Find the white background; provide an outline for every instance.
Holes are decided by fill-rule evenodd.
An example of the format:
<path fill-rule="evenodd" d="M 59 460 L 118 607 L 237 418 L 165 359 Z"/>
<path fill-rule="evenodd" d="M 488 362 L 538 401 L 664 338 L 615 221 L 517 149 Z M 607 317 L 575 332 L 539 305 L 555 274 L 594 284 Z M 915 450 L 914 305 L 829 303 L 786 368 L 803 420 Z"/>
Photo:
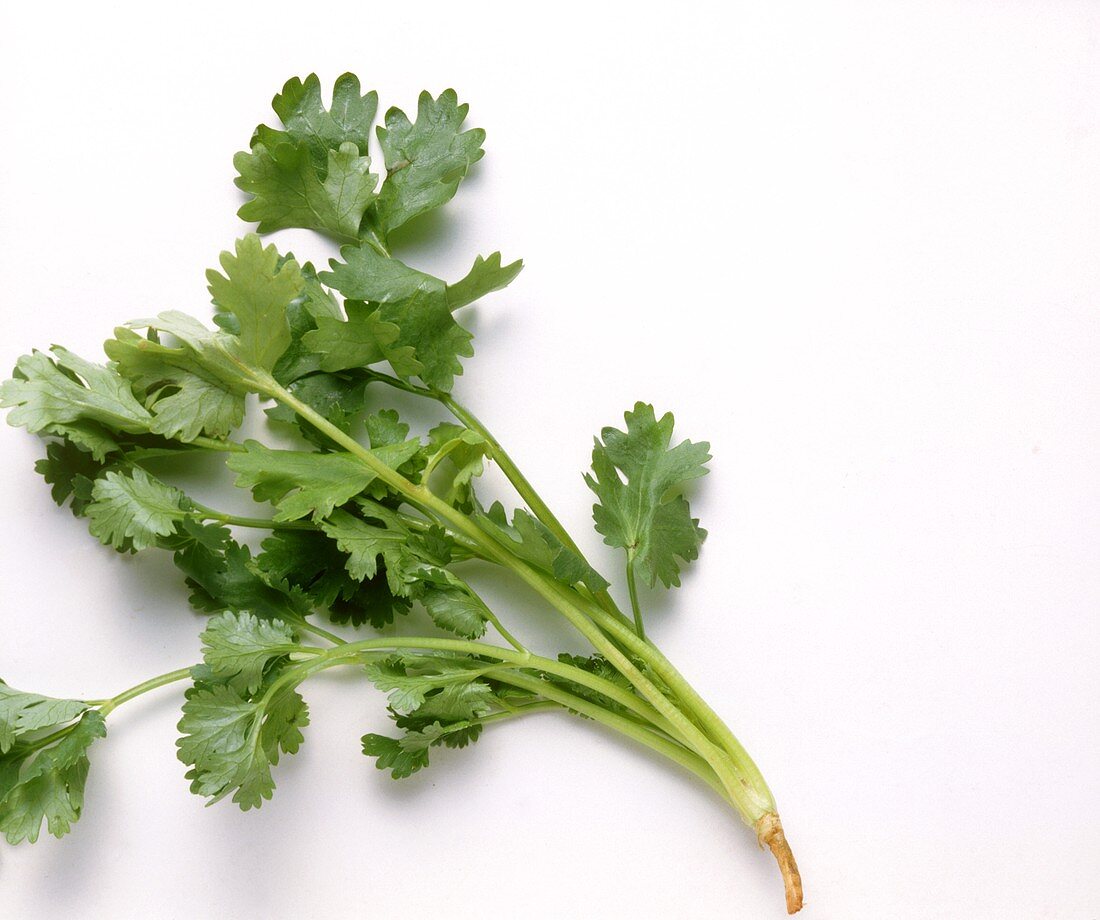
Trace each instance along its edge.
<path fill-rule="evenodd" d="M 713 443 L 712 473 L 692 495 L 711 537 L 680 593 L 649 595 L 651 633 L 741 736 L 770 779 L 805 876 L 808 918 L 1098 918 L 1100 835 L 1098 390 L 1100 386 L 1100 6 L 1082 1 L 866 3 L 486 4 L 195 4 L 169 15 L 150 5 L 7 4 L 0 30 L 5 84 L 0 152 L 0 365 L 56 341 L 92 357 L 115 323 L 171 307 L 208 315 L 203 272 L 242 231 L 231 162 L 287 76 L 354 70 L 390 104 L 412 109 L 419 89 L 455 86 L 488 136 L 487 155 L 445 213 L 405 240 L 400 256 L 452 279 L 480 252 L 527 259 L 523 276 L 472 312 L 478 354 L 458 386 L 608 573 L 620 562 L 589 529 L 590 496 L 581 481 L 593 434 L 639 398 L 676 411 L 679 435 Z M 359 735 L 385 727 L 381 695 L 348 677 L 307 687 L 314 718 L 302 754 L 278 766 L 275 800 L 250 814 L 190 796 L 173 748 L 180 695 L 171 689 L 120 710 L 94 752 L 85 814 L 69 838 L 0 851 L 1 914 L 17 918 L 280 917 L 766 918 L 783 916 L 777 870 L 710 793 L 663 763 L 575 719 L 541 715 L 491 731 L 473 749 L 434 756 L 432 769 L 398 786 L 359 754 Z M 102 696 L 196 658 L 200 622 L 168 557 L 121 558 L 95 543 L 30 469 L 42 446 L 22 431 L 2 429 L 0 674 L 14 686 L 57 695 Z M 564 643 L 529 597 L 494 591 L 522 634 Z M 308 234 L 280 233 L 276 242 L 316 261 L 333 251 Z M 226 489 L 214 468 L 187 480 L 210 495 Z"/>

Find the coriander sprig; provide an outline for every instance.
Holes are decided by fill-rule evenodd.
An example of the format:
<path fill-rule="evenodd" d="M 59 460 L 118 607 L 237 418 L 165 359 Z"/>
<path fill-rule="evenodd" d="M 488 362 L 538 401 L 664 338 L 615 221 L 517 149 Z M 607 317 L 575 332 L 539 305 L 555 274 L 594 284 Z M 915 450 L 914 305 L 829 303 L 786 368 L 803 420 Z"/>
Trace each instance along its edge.
<path fill-rule="evenodd" d="M 399 736 L 363 735 L 362 750 L 397 779 L 426 768 L 432 748 L 466 748 L 488 727 L 535 712 L 566 712 L 638 741 L 701 778 L 751 827 L 780 863 L 790 912 L 801 907 L 801 883 L 771 792 L 741 743 L 647 635 L 636 583 L 678 587 L 683 566 L 697 559 L 705 534 L 683 494 L 685 484 L 707 473 L 709 445 L 673 439 L 673 417 L 640 402 L 625 414 L 625 429 L 603 428 L 585 482 L 597 496 L 593 519 L 606 544 L 624 551 L 622 579 L 630 614 L 494 435 L 451 391 L 474 349 L 457 311 L 516 280 L 523 263 L 477 255 L 464 277 L 449 284 L 394 257 L 393 230 L 450 200 L 482 150 L 484 131 L 462 128 L 467 112 L 453 91 L 420 97 L 415 121 L 392 108 L 371 141 L 378 97 L 345 74 L 325 107 L 317 77 L 289 81 L 273 103 L 280 127 L 260 126 L 234 162 L 249 200 L 239 212 L 263 233 L 290 227 L 315 230 L 342 245 L 323 272 L 247 233 L 207 276 L 215 309 L 213 326 L 175 310 L 119 326 L 105 346 L 107 364 L 93 364 L 60 347 L 22 357 L 0 393 L 9 421 L 47 439 L 46 457 L 37 465 L 58 504 L 67 504 L 101 542 L 122 553 L 167 550 L 187 580 L 194 608 L 207 613 L 202 662 L 152 678 L 105 700 L 57 700 L 0 686 L 0 830 L 12 843 L 66 833 L 81 812 L 89 751 L 121 704 L 172 683 L 188 680 L 177 746 L 193 791 L 213 801 L 227 797 L 249 810 L 273 795 L 277 763 L 305 744 L 310 715 L 300 687 L 329 668 L 350 667 L 384 693 Z M 519 581 L 591 646 L 590 656 L 541 654 L 512 620 L 489 607 L 475 583 L 489 572 Z M 217 454 L 266 513 L 232 515 L 197 501 L 159 475 L 161 458 Z M 251 393 L 259 397 L 270 421 L 301 436 L 295 450 L 236 438 Z M 424 398 L 448 417 L 417 434 L 385 402 L 393 389 Z M 495 464 L 514 488 L 521 506 L 482 505 L 476 483 L 488 464 Z M 436 630 L 404 636 L 395 627 L 415 605 L 425 609 Z M 256 554 L 234 536 L 241 529 L 266 533 Z M 388 628 L 383 637 L 357 638 L 350 630 Z"/>

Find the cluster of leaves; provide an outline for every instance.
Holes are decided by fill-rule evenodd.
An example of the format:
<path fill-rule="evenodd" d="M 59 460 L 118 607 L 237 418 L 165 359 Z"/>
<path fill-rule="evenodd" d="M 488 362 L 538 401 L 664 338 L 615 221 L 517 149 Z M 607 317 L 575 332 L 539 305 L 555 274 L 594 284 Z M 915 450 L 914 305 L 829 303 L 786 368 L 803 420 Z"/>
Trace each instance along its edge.
<path fill-rule="evenodd" d="M 0 681 L 0 831 L 12 845 L 25 840 L 32 843 L 38 839 L 43 821 L 53 836 L 62 837 L 80 816 L 83 807 L 85 783 L 89 767 L 88 750 L 92 743 L 106 734 L 103 716 L 81 701 L 56 699 L 18 691 Z"/>
<path fill-rule="evenodd" d="M 450 199 L 482 151 L 483 131 L 462 129 L 467 111 L 452 91 L 420 97 L 415 121 L 390 108 L 376 134 L 385 169 L 372 160 L 371 136 L 378 98 L 345 74 L 326 108 L 316 76 L 288 82 L 272 104 L 282 126 L 256 128 L 248 151 L 237 154 L 238 186 L 251 197 L 239 212 L 265 232 L 291 227 L 315 230 L 345 245 L 323 272 L 247 235 L 206 275 L 215 310 L 213 327 L 175 310 L 119 327 L 105 346 L 108 363 L 95 365 L 60 347 L 23 356 L 0 391 L 9 422 L 47 438 L 46 456 L 37 466 L 58 505 L 67 504 L 99 541 L 125 554 L 156 547 L 170 552 L 186 578 L 194 608 L 213 615 L 202 635 L 204 663 L 194 669 L 180 725 L 179 751 L 195 793 L 256 808 L 273 793 L 272 767 L 301 746 L 309 712 L 297 687 L 332 658 L 301 643 L 319 611 L 341 626 L 383 628 L 419 603 L 442 633 L 472 641 L 484 635 L 494 616 L 455 566 L 479 554 L 478 546 L 421 510 L 410 494 L 428 495 L 465 518 L 512 561 L 588 598 L 604 595 L 610 584 L 545 520 L 525 510 L 481 505 L 474 486 L 495 452 L 491 438 L 467 425 L 443 422 L 419 435 L 374 396 L 390 386 L 442 401 L 471 353 L 471 334 L 456 321 L 454 311 L 510 284 L 523 265 L 478 255 L 464 278 L 450 284 L 391 256 L 392 232 Z M 401 738 L 365 735 L 362 749 L 397 778 L 426 767 L 432 746 L 463 747 L 477 739 L 485 722 L 544 702 L 529 681 L 545 681 L 612 712 L 623 706 L 575 681 L 529 669 L 522 684 L 508 683 L 498 661 L 480 655 L 421 650 L 365 654 L 356 660 L 384 693 Z M 684 483 L 705 473 L 707 444 L 671 444 L 672 418 L 640 403 L 626 416 L 627 430 L 605 429 L 592 457 L 596 528 L 650 584 L 678 585 L 681 561 L 692 561 L 704 536 L 681 493 Z M 88 704 L 18 693 L 0 683 L 0 828 L 12 842 L 36 839 L 43 819 L 54 834 L 63 834 L 80 813 L 89 744 L 105 732 L 102 713 Z M 162 457 L 222 452 L 238 486 L 271 509 L 268 535 L 254 556 L 227 525 L 253 523 L 209 509 L 157 475 Z M 268 418 L 302 436 L 298 450 L 229 440 L 244 418 L 249 393 L 269 401 Z M 562 662 L 632 693 L 631 684 L 606 659 L 563 656 Z"/>

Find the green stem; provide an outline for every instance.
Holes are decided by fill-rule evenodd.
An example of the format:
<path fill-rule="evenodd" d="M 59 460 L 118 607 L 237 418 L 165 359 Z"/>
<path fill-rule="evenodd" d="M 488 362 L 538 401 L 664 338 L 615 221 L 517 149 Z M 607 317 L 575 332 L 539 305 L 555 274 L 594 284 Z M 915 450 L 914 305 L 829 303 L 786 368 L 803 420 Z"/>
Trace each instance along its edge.
<path fill-rule="evenodd" d="M 495 680 L 523 689 L 527 689 L 627 736 L 669 758 L 697 775 L 729 803 L 730 797 L 708 762 L 691 751 L 646 727 L 545 682 L 519 673 L 509 672 L 493 676 Z"/>
<path fill-rule="evenodd" d="M 163 686 L 189 678 L 191 674 L 191 667 L 171 671 L 147 680 L 128 689 L 105 701 L 90 701 L 89 704 L 100 709 L 101 714 L 105 717 L 117 707 L 145 693 Z"/>
<path fill-rule="evenodd" d="M 484 725 L 506 720 L 515 717 L 534 712 L 551 710 L 560 711 L 562 707 L 556 702 L 549 700 L 543 700 L 530 703 L 495 712 L 478 718 L 479 722 Z"/>
<path fill-rule="evenodd" d="M 634 619 L 635 629 L 638 638 L 645 640 L 645 634 L 641 611 L 638 599 L 634 569 L 634 558 L 632 554 L 628 553 L 626 567 L 626 575 L 628 586 L 630 601 Z"/>
<path fill-rule="evenodd" d="M 446 522 L 481 546 L 491 557 L 512 569 L 530 586 L 569 620 L 572 625 L 626 677 L 642 696 L 669 724 L 673 733 L 708 761 L 744 818 L 750 824 L 760 817 L 757 796 L 734 770 L 725 751 L 718 747 L 662 693 L 620 649 L 575 601 L 584 601 L 574 592 L 569 592 L 506 550 L 471 520 L 441 500 L 423 485 L 417 485 L 386 465 L 370 451 L 274 381 L 270 379 L 265 385 L 265 393 L 286 405 L 360 460 L 381 480 L 416 506 Z M 592 607 L 599 610 L 602 618 L 616 623 L 615 617 L 601 608 Z M 629 627 L 624 627 L 636 639 Z"/>
<path fill-rule="evenodd" d="M 347 644 L 347 640 L 327 630 L 312 623 L 304 621 L 299 621 L 296 625 L 299 630 L 310 633 L 314 635 L 327 640 L 337 646 L 342 646 Z"/>
<path fill-rule="evenodd" d="M 674 726 L 650 705 L 621 686 L 575 666 L 527 652 L 522 653 L 501 647 L 469 640 L 428 637 L 389 637 L 349 642 L 333 649 L 315 651 L 328 659 L 340 659 L 357 656 L 360 652 L 405 648 L 452 652 L 487 657 L 515 667 L 532 669 L 552 674 L 593 690 L 624 707 L 661 730 L 677 736 Z"/>
<path fill-rule="evenodd" d="M 490 446 L 490 455 L 535 516 L 548 528 L 561 543 L 587 565 L 593 568 L 577 544 L 498 440 L 473 412 L 458 402 L 448 393 L 425 391 L 425 395 L 431 396 L 441 403 L 461 422 L 468 428 L 483 437 Z M 606 589 L 591 595 L 609 615 L 625 618 Z"/>
<path fill-rule="evenodd" d="M 703 727 L 716 739 L 732 760 L 736 768 L 755 792 L 761 814 L 775 811 L 776 805 L 772 794 L 761 772 L 744 747 L 721 718 L 713 710 L 683 676 L 656 647 L 635 635 L 632 631 L 599 610 L 593 609 L 590 614 L 630 652 L 644 657 L 651 668 L 668 686 L 675 696 L 696 715 Z"/>
<path fill-rule="evenodd" d="M 307 521 L 289 521 L 281 522 L 270 519 L 242 516 L 221 512 L 192 500 L 197 516 L 205 520 L 212 520 L 231 525 L 257 529 L 282 530 L 318 530 L 313 524 Z"/>

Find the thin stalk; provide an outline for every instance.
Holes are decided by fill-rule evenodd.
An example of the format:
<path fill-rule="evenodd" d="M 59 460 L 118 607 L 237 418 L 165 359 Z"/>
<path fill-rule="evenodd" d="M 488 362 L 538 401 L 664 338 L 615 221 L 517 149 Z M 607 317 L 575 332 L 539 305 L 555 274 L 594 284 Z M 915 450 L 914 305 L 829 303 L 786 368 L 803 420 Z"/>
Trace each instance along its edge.
<path fill-rule="evenodd" d="M 646 640 L 641 610 L 638 599 L 634 568 L 634 559 L 633 555 L 628 554 L 626 566 L 626 577 L 628 585 L 629 595 L 635 626 L 635 631 L 639 639 Z"/>
<path fill-rule="evenodd" d="M 230 525 L 256 529 L 281 530 L 318 530 L 313 524 L 307 521 L 287 521 L 283 522 L 265 518 L 258 518 L 235 515 L 219 511 L 203 504 L 192 501 L 196 511 L 196 516 L 206 520 L 211 520 Z"/>
<path fill-rule="evenodd" d="M 552 674 L 591 689 L 626 708 L 641 718 L 674 737 L 678 735 L 673 725 L 645 701 L 617 684 L 574 666 L 527 652 L 522 653 L 501 647 L 469 640 L 428 637 L 388 637 L 347 642 L 334 649 L 321 649 L 316 652 L 328 658 L 341 658 L 355 657 L 358 653 L 377 650 L 406 648 L 452 652 L 488 657 L 515 667 L 537 670 Z"/>
<path fill-rule="evenodd" d="M 490 446 L 490 455 L 538 520 L 546 526 L 562 544 L 590 567 L 586 557 L 574 540 L 498 440 L 473 412 L 458 402 L 448 393 L 427 391 L 469 429 L 481 435 Z M 622 617 L 622 613 L 606 590 L 592 593 L 594 598 L 609 615 Z"/>
<path fill-rule="evenodd" d="M 520 673 L 506 672 L 494 675 L 494 679 L 538 694 L 635 740 L 681 765 L 695 774 L 719 794 L 726 802 L 731 802 L 730 797 L 708 763 L 693 752 L 646 727 L 545 682 Z"/>
<path fill-rule="evenodd" d="M 630 651 L 644 656 L 647 662 L 672 691 L 699 719 L 703 726 L 713 735 L 733 760 L 738 770 L 743 773 L 753 787 L 761 793 L 760 802 L 763 813 L 774 812 L 776 808 L 774 798 L 761 772 L 744 747 L 724 722 L 662 653 L 651 644 L 643 641 L 609 617 L 605 617 L 601 624 L 611 633 Z M 603 611 L 592 610 L 592 616 L 599 618 Z M 752 820 L 759 820 L 759 815 Z"/>
<path fill-rule="evenodd" d="M 140 683 L 128 689 L 105 701 L 90 701 L 89 705 L 99 708 L 101 714 L 105 717 L 117 707 L 143 694 L 166 685 L 186 679 L 191 676 L 191 668 L 187 667 L 168 672 Z"/>
<path fill-rule="evenodd" d="M 506 720 L 517 716 L 521 716 L 533 712 L 554 710 L 559 711 L 563 708 L 556 701 L 544 700 L 530 703 L 495 712 L 478 718 L 479 722 L 484 725 Z"/>
<path fill-rule="evenodd" d="M 342 646 L 347 644 L 347 640 L 327 630 L 312 623 L 304 621 L 300 621 L 295 624 L 299 630 L 310 633 L 318 637 L 323 638 L 337 646 Z"/>

